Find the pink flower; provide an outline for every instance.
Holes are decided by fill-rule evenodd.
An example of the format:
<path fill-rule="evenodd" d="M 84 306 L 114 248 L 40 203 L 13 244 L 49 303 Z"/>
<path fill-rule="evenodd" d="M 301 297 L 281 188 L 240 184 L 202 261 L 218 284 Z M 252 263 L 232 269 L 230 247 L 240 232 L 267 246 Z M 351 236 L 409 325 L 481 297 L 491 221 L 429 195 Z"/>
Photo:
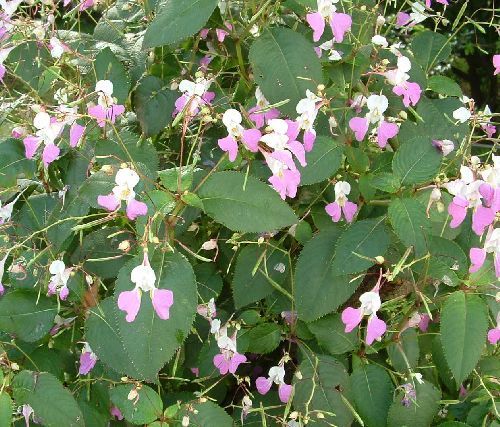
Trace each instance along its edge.
<path fill-rule="evenodd" d="M 309 90 L 306 90 L 306 98 L 301 99 L 296 106 L 296 111 L 299 115 L 295 120 L 299 127 L 299 133 L 301 129 L 304 131 L 303 140 L 305 151 L 309 153 L 312 149 L 316 138 L 316 132 L 313 126 L 322 102 L 322 99 Z"/>
<path fill-rule="evenodd" d="M 121 412 L 118 407 L 114 406 L 112 406 L 110 410 L 110 413 L 112 416 L 113 417 L 120 421 L 124 419 L 124 417 L 122 413 Z"/>
<path fill-rule="evenodd" d="M 188 80 L 182 80 L 178 87 L 182 94 L 175 102 L 175 109 L 173 113 L 173 117 L 183 111 L 189 120 L 196 116 L 202 107 L 206 105 L 210 105 L 215 97 L 215 93 L 207 91 L 213 80 L 208 80 L 203 77 L 198 77 L 195 82 Z"/>
<path fill-rule="evenodd" d="M 258 129 L 262 128 L 268 121 L 272 119 L 276 119 L 280 116 L 280 112 L 276 108 L 268 109 L 269 103 L 262 93 L 261 88 L 257 87 L 255 95 L 257 101 L 257 105 L 249 110 L 249 117 L 255 124 Z"/>
<path fill-rule="evenodd" d="M 227 327 L 220 327 L 220 322 L 218 319 L 214 319 L 214 324 L 211 328 L 211 332 L 214 333 L 217 339 L 217 344 L 221 352 L 221 353 L 214 356 L 213 361 L 214 365 L 219 371 L 222 376 L 228 373 L 228 372 L 234 374 L 238 368 L 240 364 L 246 362 L 246 356 L 237 352 L 236 341 L 236 332 L 230 337 L 227 336 Z"/>
<path fill-rule="evenodd" d="M 85 375 L 89 373 L 94 367 L 98 359 L 97 357 L 90 347 L 88 343 L 85 343 L 80 356 L 80 360 L 79 375 Z"/>
<path fill-rule="evenodd" d="M 335 191 L 335 202 L 326 205 L 325 209 L 328 214 L 332 217 L 332 221 L 336 222 L 340 221 L 342 212 L 347 223 L 351 223 L 357 211 L 357 205 L 354 203 L 349 201 L 347 198 L 351 190 L 351 187 L 349 183 L 344 181 L 338 181 L 335 185 L 334 189 Z"/>
<path fill-rule="evenodd" d="M 218 144 L 221 149 L 222 150 L 228 153 L 229 160 L 233 162 L 236 158 L 238 153 L 238 141 L 241 141 L 250 152 L 258 152 L 258 143 L 261 138 L 261 132 L 257 129 L 246 129 L 241 125 L 242 119 L 240 112 L 234 109 L 227 109 L 224 114 L 222 120 L 228 132 L 228 136 L 218 140 Z"/>
<path fill-rule="evenodd" d="M 493 64 L 493 65 L 495 69 L 493 74 L 496 75 L 500 73 L 500 54 L 495 54 L 497 55 L 494 55 L 492 60 Z"/>
<path fill-rule="evenodd" d="M 491 225 L 487 234 L 483 248 L 471 248 L 469 253 L 471 262 L 471 266 L 469 270 L 470 273 L 474 273 L 478 271 L 483 265 L 485 260 L 488 253 L 494 253 L 494 264 L 496 276 L 498 278 L 500 278 L 500 228 L 493 229 Z"/>
<path fill-rule="evenodd" d="M 133 188 L 139 183 L 139 176 L 135 171 L 129 168 L 122 168 L 117 173 L 115 177 L 115 183 L 117 184 L 109 195 L 100 195 L 97 200 L 98 204 L 109 211 L 113 211 L 117 209 L 121 206 L 121 202 L 125 201 L 127 206 L 126 211 L 127 216 L 130 220 L 134 220 L 139 216 L 147 215 L 147 206 L 145 203 L 137 201 L 135 198 L 136 194 Z"/>
<path fill-rule="evenodd" d="M 422 91 L 418 83 L 410 82 L 406 82 L 406 83 L 393 87 L 393 93 L 399 96 L 403 96 L 403 103 L 405 107 L 409 107 L 410 105 L 415 106 L 418 102 L 420 98 Z"/>
<path fill-rule="evenodd" d="M 268 125 L 271 130 L 271 132 L 264 135 L 259 139 L 276 152 L 286 150 L 294 155 L 303 167 L 307 166 L 305 155 L 305 147 L 297 139 L 299 132 L 299 123 L 290 120 L 274 119 L 270 119 Z"/>
<path fill-rule="evenodd" d="M 382 272 L 380 272 L 380 277 L 375 287 L 370 292 L 366 292 L 361 295 L 359 299 L 361 303 L 360 308 L 356 309 L 348 306 L 342 313 L 341 317 L 342 321 L 345 325 L 345 332 L 349 333 L 360 324 L 365 315 L 369 316 L 367 327 L 366 344 L 371 345 L 376 340 L 380 341 L 381 337 L 385 332 L 387 327 L 384 321 L 378 318 L 376 314 L 381 306 L 381 302 L 379 294 Z"/>
<path fill-rule="evenodd" d="M 354 132 L 355 138 L 357 141 L 362 142 L 365 137 L 369 127 L 369 120 L 365 118 L 359 117 L 355 117 L 350 119 L 349 124 L 350 129 Z"/>
<path fill-rule="evenodd" d="M 296 196 L 298 186 L 300 183 L 300 173 L 297 169 L 291 154 L 288 150 L 278 150 L 269 154 L 264 152 L 265 159 L 273 175 L 269 179 L 269 181 L 275 190 L 279 193 L 281 198 L 284 200 L 288 197 L 293 198 Z"/>
<path fill-rule="evenodd" d="M 342 43 L 345 33 L 351 29 L 352 23 L 352 19 L 349 15 L 342 13 L 337 13 L 333 0 L 317 0 L 317 12 L 307 14 L 306 19 L 307 22 L 313 30 L 313 41 L 319 41 L 324 32 L 325 26 L 325 22 L 328 21 L 332 30 L 336 42 Z"/>
<path fill-rule="evenodd" d="M 396 18 L 396 26 L 401 27 L 406 25 L 410 23 L 411 19 L 410 15 L 408 13 L 402 12 L 398 12 Z"/>
<path fill-rule="evenodd" d="M 108 80 L 101 80 L 96 83 L 95 91 L 98 93 L 98 104 L 94 106 L 88 107 L 88 114 L 92 117 L 96 119 L 99 127 L 104 127 L 107 121 L 115 123 L 117 117 L 125 112 L 125 107 L 122 105 L 116 104 L 116 100 L 113 96 L 113 83 Z"/>
<path fill-rule="evenodd" d="M 336 42 L 341 43 L 343 40 L 346 32 L 350 31 L 352 24 L 352 19 L 350 15 L 342 13 L 333 13 L 331 17 L 330 24 Z"/>
<path fill-rule="evenodd" d="M 34 155 L 39 147 L 42 143 L 45 145 L 42 155 L 42 159 L 45 166 L 57 159 L 60 153 L 60 149 L 55 145 L 55 141 L 60 135 L 66 123 L 58 121 L 55 117 L 50 117 L 47 113 L 42 111 L 36 114 L 33 123 L 34 126 L 37 130 L 35 135 L 27 135 L 23 140 L 26 158 L 31 159 Z"/>
<path fill-rule="evenodd" d="M 445 5 L 449 5 L 448 0 L 435 0 L 439 3 Z M 425 0 L 425 3 L 427 8 L 431 8 L 431 0 Z"/>
<path fill-rule="evenodd" d="M 281 363 L 280 365 L 271 367 L 268 373 L 268 377 L 258 377 L 256 380 L 256 387 L 258 392 L 262 395 L 264 395 L 268 393 L 273 383 L 278 385 L 278 392 L 281 402 L 287 403 L 293 390 L 292 386 L 284 382 L 285 371 L 283 366 Z"/>
<path fill-rule="evenodd" d="M 139 311 L 141 303 L 142 292 L 149 292 L 154 310 L 160 319 L 167 320 L 170 316 L 169 310 L 174 303 L 173 292 L 167 289 L 158 289 L 155 284 L 156 282 L 156 276 L 154 271 L 151 267 L 148 259 L 147 252 L 144 252 L 144 256 L 143 263 L 132 270 L 131 275 L 131 281 L 135 284 L 135 288 L 130 291 L 123 291 L 119 294 L 118 301 L 118 308 L 127 313 L 126 318 L 126 322 L 133 322 Z"/>
<path fill-rule="evenodd" d="M 70 130 L 70 146 L 74 148 L 75 147 L 76 147 L 81 140 L 85 131 L 86 127 L 79 124 L 75 122 L 71 125 Z"/>
<path fill-rule="evenodd" d="M 495 345 L 497 344 L 500 339 L 500 312 L 498 313 L 497 314 L 497 324 L 495 328 L 489 330 L 488 333 L 487 337 L 490 344 Z"/>
<path fill-rule="evenodd" d="M 396 124 L 384 121 L 381 121 L 378 128 L 377 135 L 377 141 L 380 148 L 384 148 L 386 145 L 389 139 L 391 139 L 397 135 L 399 131 L 399 127 Z"/>

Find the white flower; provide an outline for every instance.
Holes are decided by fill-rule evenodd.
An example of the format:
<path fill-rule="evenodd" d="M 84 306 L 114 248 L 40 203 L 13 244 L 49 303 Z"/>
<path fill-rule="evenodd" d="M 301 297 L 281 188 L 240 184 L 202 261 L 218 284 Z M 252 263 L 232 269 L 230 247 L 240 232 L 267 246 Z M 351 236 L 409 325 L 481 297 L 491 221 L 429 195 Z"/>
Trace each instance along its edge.
<path fill-rule="evenodd" d="M 369 291 L 362 294 L 359 299 L 361 303 L 360 309 L 362 310 L 363 315 L 369 316 L 373 315 L 380 309 L 381 305 L 381 300 L 378 292 Z"/>
<path fill-rule="evenodd" d="M 336 6 L 335 8 L 334 3 L 338 3 L 339 0 L 317 0 L 318 13 L 319 12 L 325 18 L 330 18 L 330 17 L 336 10 Z"/>
<path fill-rule="evenodd" d="M 98 104 L 105 108 L 109 107 L 109 106 L 114 104 L 113 93 L 114 88 L 112 82 L 108 80 L 101 80 L 96 83 L 95 91 L 99 93 L 98 100 Z"/>
<path fill-rule="evenodd" d="M 347 201 L 347 195 L 349 195 L 351 190 L 351 187 L 349 183 L 345 181 L 339 181 L 335 184 L 334 188 L 335 194 L 335 200 L 339 205 L 339 206 L 343 207 Z"/>
<path fill-rule="evenodd" d="M 410 14 L 410 20 L 415 24 L 417 24 L 423 21 L 428 17 L 425 13 L 425 6 L 417 2 L 413 2 L 411 6 L 412 11 Z"/>
<path fill-rule="evenodd" d="M 264 135 L 260 139 L 270 147 L 276 150 L 282 150 L 286 148 L 286 145 L 289 139 L 287 135 L 288 125 L 285 120 L 279 119 L 272 119 L 268 121 L 268 125 L 272 130 L 272 132 Z"/>
<path fill-rule="evenodd" d="M 137 287 L 141 289 L 145 292 L 151 291 L 155 289 L 156 275 L 153 269 L 148 265 L 141 264 L 133 269 L 130 276 L 132 281 Z"/>
<path fill-rule="evenodd" d="M 377 26 L 383 26 L 385 24 L 386 20 L 384 16 L 380 15 L 377 18 L 376 22 Z"/>
<path fill-rule="evenodd" d="M 241 125 L 242 119 L 241 113 L 234 109 L 229 109 L 224 112 L 223 116 L 222 121 L 231 137 L 236 138 L 240 138 L 244 129 Z"/>
<path fill-rule="evenodd" d="M 49 271 L 52 276 L 51 281 L 56 289 L 58 289 L 66 286 L 70 276 L 70 269 L 66 269 L 64 262 L 60 260 L 54 260 L 49 267 Z"/>
<path fill-rule="evenodd" d="M 384 37 L 380 35 L 374 35 L 371 40 L 374 45 L 380 46 L 384 48 L 388 47 L 388 43 L 385 37 Z"/>
<path fill-rule="evenodd" d="M 496 228 L 491 232 L 492 233 L 487 235 L 486 240 L 484 246 L 484 250 L 489 253 L 494 253 L 498 255 L 500 255 L 500 228 Z"/>
<path fill-rule="evenodd" d="M 137 173 L 133 170 L 129 168 L 121 168 L 117 173 L 115 177 L 115 183 L 117 184 L 112 191 L 116 198 L 123 201 L 128 201 L 134 199 L 135 197 L 134 187 L 137 185 L 140 179 Z"/>
<path fill-rule="evenodd" d="M 271 367 L 268 373 L 269 380 L 273 382 L 278 385 L 283 384 L 284 384 L 284 381 L 285 371 L 283 366 L 274 366 L 272 367 Z"/>
<path fill-rule="evenodd" d="M 447 156 L 449 154 L 453 151 L 455 147 L 453 141 L 445 139 L 441 141 L 440 142 L 440 148 L 443 155 L 443 156 Z"/>
<path fill-rule="evenodd" d="M 211 324 L 210 333 L 213 334 L 218 334 L 220 330 L 221 326 L 221 321 L 218 319 L 216 318 L 212 320 L 210 326 Z"/>
<path fill-rule="evenodd" d="M 411 375 L 416 379 L 419 384 L 423 384 L 424 382 L 422 378 L 422 374 L 418 373 L 415 373 Z"/>
<path fill-rule="evenodd" d="M 496 188 L 500 187 L 500 156 L 493 155 L 493 167 L 490 165 L 486 166 L 480 173 L 482 179 L 493 187 Z"/>
<path fill-rule="evenodd" d="M 255 92 L 255 96 L 257 101 L 257 105 L 261 110 L 267 107 L 268 107 L 269 103 L 265 97 L 264 96 L 260 88 L 261 87 L 257 87 Z"/>
<path fill-rule="evenodd" d="M 60 40 L 55 37 L 51 37 L 50 42 L 50 53 L 52 57 L 58 59 L 61 57 L 65 50 L 65 48 L 64 44 L 59 41 Z"/>
<path fill-rule="evenodd" d="M 367 100 L 367 106 L 369 111 L 365 117 L 369 119 L 370 123 L 376 123 L 383 120 L 384 117 L 383 114 L 388 108 L 388 99 L 383 95 L 371 95 Z"/>
<path fill-rule="evenodd" d="M 464 107 L 461 107 L 453 111 L 453 118 L 457 120 L 461 123 L 465 123 L 466 122 L 470 119 L 471 115 L 471 114 L 470 110 Z"/>
<path fill-rule="evenodd" d="M 179 85 L 179 90 L 189 96 L 200 96 L 200 97 L 205 93 L 206 89 L 205 81 L 195 82 L 194 82 L 187 80 L 182 80 L 180 84 Z"/>
<path fill-rule="evenodd" d="M 60 134 L 64 126 L 64 123 L 57 121 L 52 121 L 51 117 L 47 113 L 42 111 L 36 114 L 33 123 L 37 130 L 36 135 L 42 139 L 46 144 L 53 144 L 55 140 Z"/>

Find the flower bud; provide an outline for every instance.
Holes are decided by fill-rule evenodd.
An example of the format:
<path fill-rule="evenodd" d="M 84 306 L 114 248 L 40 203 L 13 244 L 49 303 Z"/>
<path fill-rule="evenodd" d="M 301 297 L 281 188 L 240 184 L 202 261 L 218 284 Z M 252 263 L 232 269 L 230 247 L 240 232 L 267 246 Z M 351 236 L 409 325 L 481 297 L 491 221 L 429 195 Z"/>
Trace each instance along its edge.
<path fill-rule="evenodd" d="M 182 420 L 182 426 L 184 427 L 188 427 L 190 423 L 190 420 L 188 416 L 184 416 Z"/>
<path fill-rule="evenodd" d="M 377 17 L 376 24 L 378 26 L 383 26 L 385 24 L 386 20 L 384 16 L 380 15 Z"/>
<path fill-rule="evenodd" d="M 375 259 L 376 260 L 378 264 L 384 264 L 385 260 L 386 259 L 382 256 L 376 256 Z"/>
<path fill-rule="evenodd" d="M 128 252 L 130 250 L 131 246 L 130 242 L 129 240 L 125 240 L 121 242 L 120 242 L 118 246 L 118 249 L 124 252 Z"/>

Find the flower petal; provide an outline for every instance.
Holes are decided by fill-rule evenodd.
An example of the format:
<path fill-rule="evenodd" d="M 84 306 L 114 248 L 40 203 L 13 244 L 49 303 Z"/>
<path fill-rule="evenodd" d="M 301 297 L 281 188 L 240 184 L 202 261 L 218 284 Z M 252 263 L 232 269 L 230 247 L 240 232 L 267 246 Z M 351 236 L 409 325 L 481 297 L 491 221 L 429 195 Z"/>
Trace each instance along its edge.
<path fill-rule="evenodd" d="M 368 119 L 360 117 L 355 117 L 351 119 L 350 118 L 349 125 L 350 129 L 354 132 L 355 136 L 355 139 L 360 142 L 364 139 L 368 130 L 369 124 L 369 123 Z"/>
<path fill-rule="evenodd" d="M 173 293 L 171 290 L 163 289 L 156 289 L 152 291 L 152 302 L 154 309 L 159 317 L 164 320 L 169 319 L 169 310 L 171 306 L 172 306 L 174 302 Z"/>
<path fill-rule="evenodd" d="M 117 209 L 120 205 L 120 200 L 116 198 L 114 194 L 112 193 L 108 195 L 99 195 L 97 199 L 97 201 L 98 205 L 104 208 L 109 211 L 113 211 Z"/>
<path fill-rule="evenodd" d="M 283 383 L 279 385 L 278 392 L 281 402 L 286 403 L 287 403 L 289 399 L 293 389 L 292 385 L 288 385 L 288 384 Z"/>
<path fill-rule="evenodd" d="M 54 144 L 46 144 L 44 148 L 42 155 L 42 159 L 44 163 L 45 166 L 47 166 L 59 157 L 60 151 L 59 147 Z"/>
<path fill-rule="evenodd" d="M 218 140 L 218 144 L 222 151 L 228 152 L 230 162 L 231 161 L 232 162 L 236 159 L 238 151 L 238 145 L 236 141 L 232 136 L 229 135 L 226 137 Z"/>
<path fill-rule="evenodd" d="M 361 309 L 355 309 L 352 307 L 348 307 L 343 310 L 341 317 L 342 321 L 345 325 L 345 332 L 347 333 L 351 332 L 354 328 L 360 324 L 363 316 Z"/>
<path fill-rule="evenodd" d="M 127 204 L 126 211 L 127 216 L 130 220 L 134 220 L 139 216 L 143 216 L 147 214 L 148 209 L 146 204 L 142 202 L 138 201 L 134 199 L 130 199 Z"/>
<path fill-rule="evenodd" d="M 264 395 L 268 393 L 272 385 L 272 381 L 268 378 L 262 377 L 258 377 L 256 380 L 256 387 L 258 392 L 262 395 Z"/>
<path fill-rule="evenodd" d="M 379 339 L 385 332 L 387 328 L 386 323 L 382 320 L 375 316 L 372 316 L 368 321 L 367 329 L 366 342 L 369 346 L 374 342 L 372 341 Z"/>
<path fill-rule="evenodd" d="M 118 308 L 123 311 L 127 312 L 126 319 L 127 322 L 133 322 L 135 319 L 139 311 L 141 303 L 141 295 L 139 290 L 135 289 L 131 291 L 124 291 L 119 294 L 118 301 Z"/>
<path fill-rule="evenodd" d="M 313 30 L 313 41 L 318 42 L 321 37 L 324 31 L 325 27 L 325 21 L 321 13 L 320 12 L 316 12 L 314 13 L 310 13 L 306 15 L 306 20 L 310 26 Z"/>

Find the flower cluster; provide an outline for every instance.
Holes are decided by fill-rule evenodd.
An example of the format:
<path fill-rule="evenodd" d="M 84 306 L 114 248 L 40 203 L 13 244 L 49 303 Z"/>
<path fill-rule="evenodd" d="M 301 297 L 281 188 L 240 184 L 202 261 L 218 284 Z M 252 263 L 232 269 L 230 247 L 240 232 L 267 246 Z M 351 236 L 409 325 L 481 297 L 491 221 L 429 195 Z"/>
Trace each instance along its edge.
<path fill-rule="evenodd" d="M 270 368 L 267 377 L 258 377 L 256 380 L 256 387 L 258 392 L 263 395 L 267 394 L 272 386 L 274 384 L 278 385 L 278 392 L 281 402 L 286 403 L 288 402 L 293 389 L 292 385 L 286 384 L 284 378 L 285 377 L 284 360 L 282 360 L 278 365 Z"/>

